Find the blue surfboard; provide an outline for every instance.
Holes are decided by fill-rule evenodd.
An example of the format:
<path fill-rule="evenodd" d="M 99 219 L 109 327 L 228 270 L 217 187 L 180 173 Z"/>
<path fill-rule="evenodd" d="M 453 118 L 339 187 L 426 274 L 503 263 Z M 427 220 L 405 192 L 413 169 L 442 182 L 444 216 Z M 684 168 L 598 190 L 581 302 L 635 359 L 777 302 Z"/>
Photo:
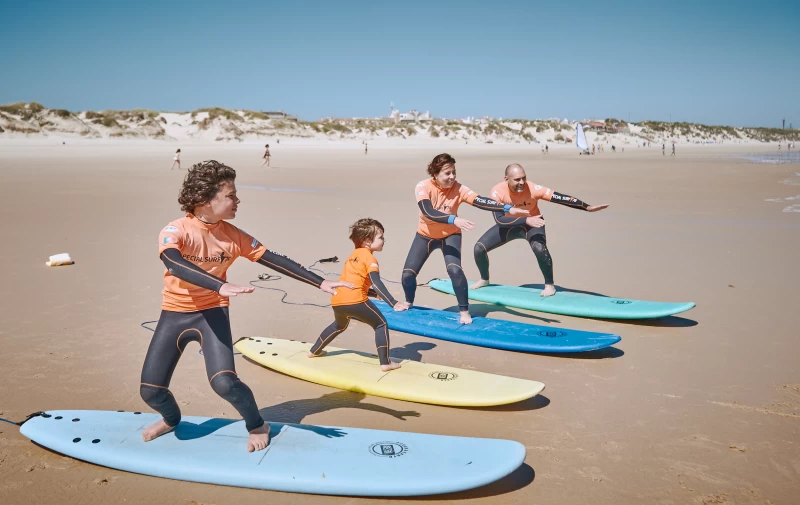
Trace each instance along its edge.
<path fill-rule="evenodd" d="M 243 421 L 215 418 L 185 416 L 174 431 L 145 444 L 141 438 L 142 430 L 162 417 L 153 413 L 61 410 L 31 418 L 21 426 L 20 432 L 38 444 L 62 454 L 98 465 L 146 475 L 196 482 L 289 492 L 357 496 L 415 496 L 461 491 L 485 485 L 508 475 L 523 463 L 527 451 L 521 443 L 506 440 L 457 437 L 350 428 L 271 423 L 271 440 L 267 449 L 252 453 L 246 451 L 247 434 Z"/>
<path fill-rule="evenodd" d="M 589 332 L 562 328 L 556 328 L 474 316 L 472 325 L 460 325 L 458 313 L 414 306 L 408 311 L 396 312 L 387 304 L 379 300 L 372 300 L 387 320 L 390 329 L 423 336 L 484 347 L 514 351 L 548 353 L 570 353 L 597 350 L 610 346 L 620 341 L 621 337 L 613 334 Z"/>
<path fill-rule="evenodd" d="M 561 291 L 550 297 L 540 297 L 541 290 L 530 288 L 492 284 L 479 289 L 467 291 L 469 299 L 511 307 L 563 315 L 593 318 L 618 319 L 644 319 L 664 317 L 680 313 L 695 307 L 694 302 L 659 302 L 625 299 Z M 451 280 L 436 279 L 427 283 L 431 288 L 445 293 L 454 294 Z"/>

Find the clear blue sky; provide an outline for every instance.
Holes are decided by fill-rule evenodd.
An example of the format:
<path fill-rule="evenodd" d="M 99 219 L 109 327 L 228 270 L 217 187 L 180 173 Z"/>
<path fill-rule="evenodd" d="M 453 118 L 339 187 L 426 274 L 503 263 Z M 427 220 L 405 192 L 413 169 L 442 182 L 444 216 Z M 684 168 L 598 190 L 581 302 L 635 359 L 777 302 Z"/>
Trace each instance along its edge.
<path fill-rule="evenodd" d="M 178 111 L 213 106 L 259 110 L 282 109 L 309 121 L 328 116 L 372 116 L 388 114 L 390 100 L 401 110 L 429 110 L 437 117 L 481 116 L 530 118 L 565 117 L 572 119 L 615 117 L 636 121 L 646 119 L 779 127 L 782 117 L 800 127 L 800 1 L 676 0 L 666 2 L 574 1 L 326 1 L 132 1 L 95 1 L 1 0 L 0 102 L 37 101 L 48 107 L 85 110 L 145 108 Z"/>

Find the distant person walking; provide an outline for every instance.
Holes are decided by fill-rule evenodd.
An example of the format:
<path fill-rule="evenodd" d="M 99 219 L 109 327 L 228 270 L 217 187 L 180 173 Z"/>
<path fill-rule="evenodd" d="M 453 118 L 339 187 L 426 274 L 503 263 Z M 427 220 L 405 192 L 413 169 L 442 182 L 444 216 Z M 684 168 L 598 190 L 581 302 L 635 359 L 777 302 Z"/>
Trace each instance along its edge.
<path fill-rule="evenodd" d="M 365 141 L 364 146 L 365 144 L 365 149 L 364 154 L 367 155 L 368 151 L 368 145 Z"/>
<path fill-rule="evenodd" d="M 270 157 L 269 144 L 265 144 L 265 151 L 263 155 L 264 160 L 260 166 L 266 165 L 268 169 L 270 166 Z"/>
<path fill-rule="evenodd" d="M 665 156 L 665 145 L 666 144 L 662 143 L 662 156 Z"/>
<path fill-rule="evenodd" d="M 174 169 L 175 165 L 177 164 L 179 170 L 181 169 L 180 162 L 180 158 L 181 150 L 182 149 L 178 148 L 175 153 L 173 159 L 173 163 L 170 170 Z"/>
<path fill-rule="evenodd" d="M 671 156 L 675 156 L 675 141 L 674 143 L 673 141 L 672 146 Z"/>
<path fill-rule="evenodd" d="M 549 147 L 547 144 L 545 147 L 545 154 L 549 154 Z"/>
<path fill-rule="evenodd" d="M 594 156 L 595 152 L 595 146 L 596 145 L 592 144 L 592 150 L 591 152 Z"/>

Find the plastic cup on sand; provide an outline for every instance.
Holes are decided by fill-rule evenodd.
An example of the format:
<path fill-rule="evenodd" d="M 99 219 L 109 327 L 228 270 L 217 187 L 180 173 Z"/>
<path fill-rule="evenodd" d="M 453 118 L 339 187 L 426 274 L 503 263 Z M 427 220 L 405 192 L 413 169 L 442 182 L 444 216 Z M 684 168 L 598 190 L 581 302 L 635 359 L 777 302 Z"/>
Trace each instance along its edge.
<path fill-rule="evenodd" d="M 61 253 L 59 254 L 53 255 L 49 257 L 49 261 L 46 262 L 46 265 L 51 267 L 64 265 L 68 265 L 75 264 L 68 253 Z"/>

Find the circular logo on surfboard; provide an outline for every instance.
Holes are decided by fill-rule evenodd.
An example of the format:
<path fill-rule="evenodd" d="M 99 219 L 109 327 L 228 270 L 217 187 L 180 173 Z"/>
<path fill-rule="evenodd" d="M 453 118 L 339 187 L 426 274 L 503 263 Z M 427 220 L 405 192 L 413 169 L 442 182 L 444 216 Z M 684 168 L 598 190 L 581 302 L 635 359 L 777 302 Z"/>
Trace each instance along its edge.
<path fill-rule="evenodd" d="M 612 300 L 611 303 L 623 305 L 626 304 L 631 304 L 632 302 L 628 300 Z"/>
<path fill-rule="evenodd" d="M 446 372 L 436 371 L 429 374 L 429 377 L 441 381 L 451 381 L 457 379 L 458 375 L 451 372 Z"/>
<path fill-rule="evenodd" d="M 400 457 L 408 452 L 408 448 L 406 445 L 399 442 L 384 441 L 372 444 L 369 448 L 370 453 L 377 456 L 392 458 Z"/>
<path fill-rule="evenodd" d="M 544 337 L 553 338 L 557 338 L 566 336 L 566 332 L 553 330 L 545 330 L 537 332 L 539 333 L 537 334 Z"/>

